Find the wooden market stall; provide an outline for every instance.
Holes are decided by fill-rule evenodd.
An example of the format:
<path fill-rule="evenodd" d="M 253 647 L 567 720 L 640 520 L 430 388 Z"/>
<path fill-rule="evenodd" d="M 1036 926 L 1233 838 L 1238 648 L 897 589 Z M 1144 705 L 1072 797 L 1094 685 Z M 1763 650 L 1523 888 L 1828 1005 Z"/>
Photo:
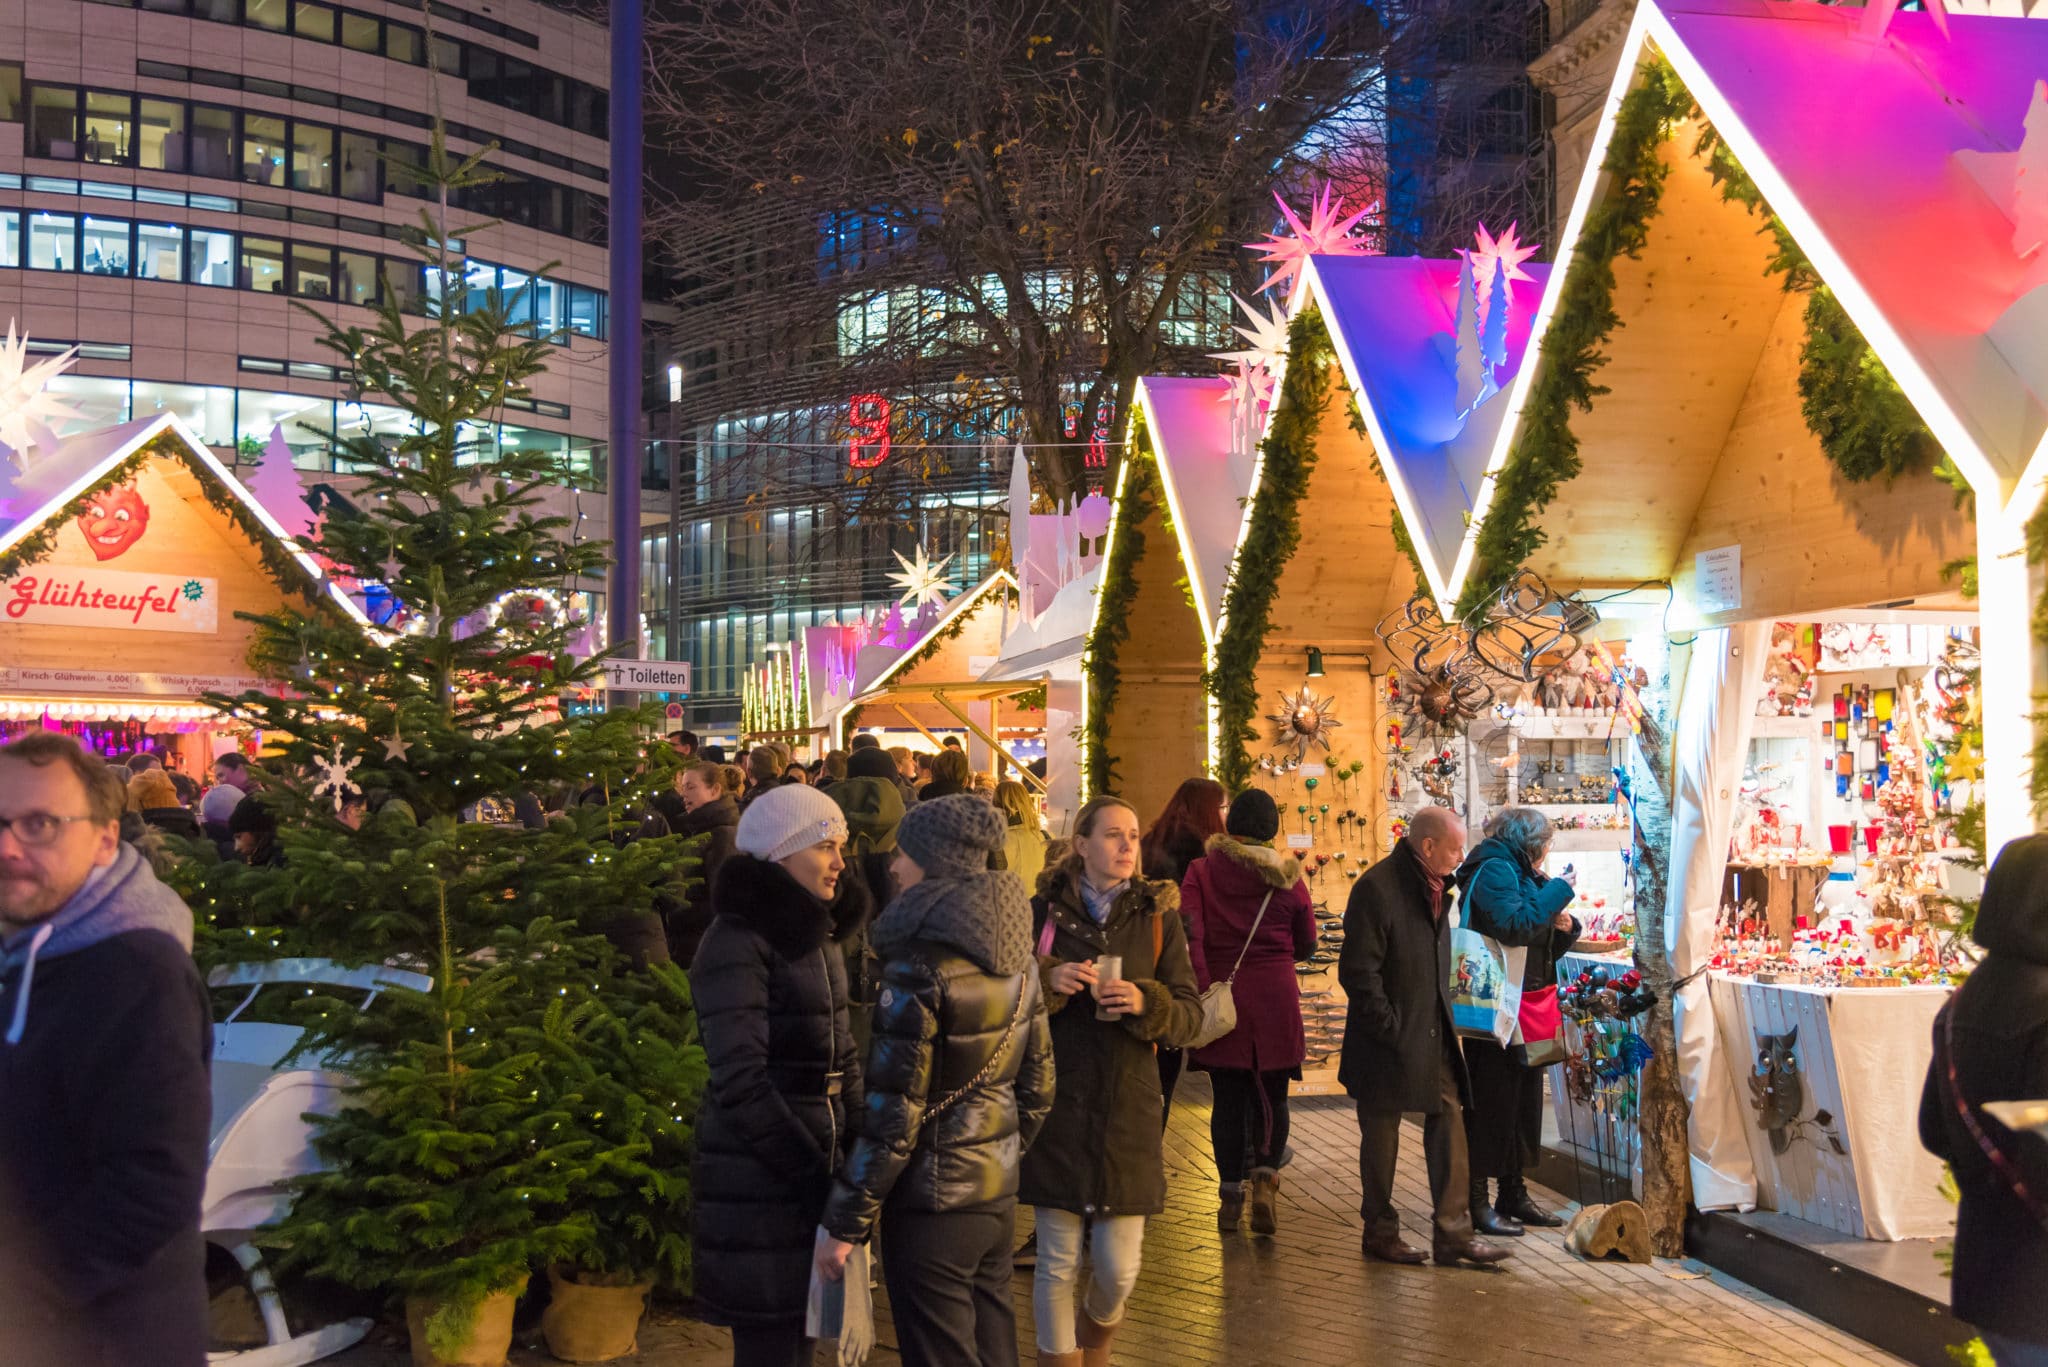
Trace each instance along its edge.
<path fill-rule="evenodd" d="M 1669 894 L 1678 979 L 1679 1054 L 1691 1111 L 1693 1197 L 1705 1210 L 1760 1203 L 1841 1233 L 1889 1240 L 1940 1233 L 1953 1218 L 1936 1193 L 1940 1165 L 1917 1148 L 1913 1115 L 1941 986 L 1913 987 L 1938 938 L 1910 914 L 1850 915 L 1848 897 L 1917 908 L 1939 884 L 1954 811 L 1973 795 L 1986 801 L 1992 848 L 2032 825 L 2023 772 L 2038 651 L 2030 646 L 2031 577 L 2016 534 L 2036 503 L 2048 416 L 2046 274 L 2014 249 L 2010 170 L 2038 72 L 2048 69 L 2048 30 L 2016 21 L 1949 15 L 1945 37 L 1930 16 L 1702 0 L 1652 0 L 1639 8 L 1601 129 L 1560 247 L 1560 279 L 1538 318 L 1544 357 L 1512 389 L 1516 425 L 1495 448 L 1447 589 L 1452 598 L 1527 567 L 1560 592 L 1664 601 L 1637 638 L 1636 663 L 1659 669 L 1669 645 L 1677 758 Z M 1799 767 L 1815 780 L 1769 836 L 1765 875 L 1794 881 L 1800 865 L 1833 869 L 1789 908 L 1801 925 L 1735 929 L 1742 908 L 1723 909 L 1731 846 L 1755 847 L 1756 793 Z M 1981 643 L 1981 745 L 1937 706 L 1976 664 Z M 1880 650 L 1788 665 L 1789 644 L 1818 638 Z M 1914 815 L 1906 831 L 1854 840 L 1896 804 Z M 1935 476 L 1932 458 L 1944 450 L 1973 498 Z M 1980 597 L 1964 599 L 1955 567 L 1974 558 Z M 1589 255 L 1632 234 L 1639 249 L 1607 261 Z M 1867 13 L 1892 28 L 1881 43 L 1861 30 Z M 1585 412 L 1570 397 L 1597 384 Z M 1608 307 L 1615 326 L 1587 332 Z"/>
<path fill-rule="evenodd" d="M 202 695 L 271 688 L 247 660 L 256 627 L 243 616 L 313 602 L 368 626 L 357 604 L 323 575 L 317 562 L 294 546 L 278 518 L 172 414 L 70 437 L 31 455 L 0 492 L 0 739 L 35 727 L 66 730 L 109 758 L 147 748 L 188 773 L 203 774 L 215 755 L 248 739 L 203 704 Z"/>

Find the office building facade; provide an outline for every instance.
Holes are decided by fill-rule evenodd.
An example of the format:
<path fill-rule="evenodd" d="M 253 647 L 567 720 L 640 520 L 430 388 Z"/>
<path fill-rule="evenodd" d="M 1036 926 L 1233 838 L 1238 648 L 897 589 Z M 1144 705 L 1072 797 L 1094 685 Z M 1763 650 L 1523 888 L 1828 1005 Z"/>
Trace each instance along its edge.
<path fill-rule="evenodd" d="M 368 325 L 371 306 L 390 298 L 407 307 L 445 289 L 479 299 L 494 287 L 519 300 L 521 320 L 558 339 L 548 368 L 479 440 L 557 453 L 563 475 L 558 507 L 580 514 L 588 536 L 604 535 L 607 303 L 607 40 L 604 26 L 528 0 L 423 0 L 431 10 L 374 0 L 0 0 L 0 311 L 45 350 L 77 344 L 80 360 L 55 386 L 94 426 L 174 409 L 213 447 L 252 456 L 279 426 L 308 480 L 335 466 L 325 432 L 397 431 L 403 415 L 355 400 L 302 303 L 344 324 Z M 499 178 L 463 194 L 450 228 L 491 221 L 464 241 L 462 265 L 445 280 L 416 254 L 425 192 L 402 168 L 423 163 L 436 114 L 457 156 L 497 144 L 487 161 Z"/>

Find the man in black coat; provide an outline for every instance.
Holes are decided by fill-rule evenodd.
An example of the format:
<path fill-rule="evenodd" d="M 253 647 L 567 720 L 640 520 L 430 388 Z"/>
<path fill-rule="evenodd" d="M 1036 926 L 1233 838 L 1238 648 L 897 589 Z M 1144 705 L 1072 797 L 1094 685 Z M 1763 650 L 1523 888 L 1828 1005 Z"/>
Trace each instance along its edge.
<path fill-rule="evenodd" d="M 211 1022 L 205 990 L 190 956 L 193 922 L 187 907 L 118 836 L 123 789 L 104 764 L 67 737 L 38 731 L 0 750 L 0 1362 L 10 1367 L 72 1367 L 104 1363 L 199 1367 L 207 1357 L 205 1258 L 199 1223 L 210 1123 Z"/>
<path fill-rule="evenodd" d="M 1339 1078 L 1358 1106 L 1365 1254 L 1389 1262 L 1417 1264 L 1432 1256 L 1438 1264 L 1500 1262 L 1509 1254 L 1474 1238 L 1469 1202 L 1469 1174 L 1462 1111 L 1469 1100 L 1469 1083 L 1453 1029 L 1450 996 L 1450 886 L 1464 853 L 1465 826 L 1449 808 L 1426 807 L 1415 814 L 1402 841 L 1354 884 L 1347 907 L 1338 978 L 1349 1000 Z M 1404 1112 L 1423 1112 L 1425 1152 L 1435 1213 L 1431 1255 L 1403 1241 L 1392 1197 L 1401 1119 Z"/>

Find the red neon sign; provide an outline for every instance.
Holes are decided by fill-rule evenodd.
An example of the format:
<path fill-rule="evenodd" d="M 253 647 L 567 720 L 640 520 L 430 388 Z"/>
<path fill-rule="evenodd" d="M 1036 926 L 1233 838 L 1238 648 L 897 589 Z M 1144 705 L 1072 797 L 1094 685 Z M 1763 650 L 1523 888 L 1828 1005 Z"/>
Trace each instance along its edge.
<path fill-rule="evenodd" d="M 849 443 L 849 465 L 854 468 L 870 468 L 881 465 L 888 457 L 891 447 L 890 422 L 893 408 L 890 398 L 875 394 L 860 394 L 852 397 L 849 402 L 847 422 L 850 430 Z"/>

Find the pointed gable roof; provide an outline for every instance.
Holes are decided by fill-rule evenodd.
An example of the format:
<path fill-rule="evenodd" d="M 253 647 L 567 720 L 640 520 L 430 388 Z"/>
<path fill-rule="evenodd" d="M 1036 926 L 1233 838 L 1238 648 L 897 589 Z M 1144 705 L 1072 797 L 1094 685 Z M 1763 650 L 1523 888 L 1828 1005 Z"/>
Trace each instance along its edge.
<path fill-rule="evenodd" d="M 248 515 L 249 521 L 297 563 L 312 583 L 325 585 L 326 597 L 353 621 L 368 629 L 371 625 L 351 596 L 326 577 L 319 563 L 295 544 L 274 516 L 174 413 L 163 414 L 85 433 L 64 440 L 8 484 L 0 486 L 0 558 L 6 555 L 110 476 L 129 459 L 153 444 L 170 458 L 179 460 L 200 478 L 216 484 Z"/>
<path fill-rule="evenodd" d="M 1142 408 L 1183 563 L 1187 571 L 1204 640 L 1213 644 L 1220 629 L 1224 593 L 1256 475 L 1257 454 L 1233 449 L 1231 383 L 1227 378 L 1147 376 L 1138 381 L 1136 399 Z"/>
<path fill-rule="evenodd" d="M 1502 389 L 1460 420 L 1457 413 L 1457 379 L 1440 346 L 1439 337 L 1456 333 L 1460 261 L 1370 256 L 1315 257 L 1308 262 L 1308 293 L 1320 307 L 1344 373 L 1436 598 L 1448 604 L 1453 568 L 1485 474 L 1508 430 L 1509 394 L 1527 356 L 1534 320 L 1552 273 L 1547 265 L 1531 263 L 1521 268 L 1533 278 L 1505 282 L 1510 298 Z"/>

